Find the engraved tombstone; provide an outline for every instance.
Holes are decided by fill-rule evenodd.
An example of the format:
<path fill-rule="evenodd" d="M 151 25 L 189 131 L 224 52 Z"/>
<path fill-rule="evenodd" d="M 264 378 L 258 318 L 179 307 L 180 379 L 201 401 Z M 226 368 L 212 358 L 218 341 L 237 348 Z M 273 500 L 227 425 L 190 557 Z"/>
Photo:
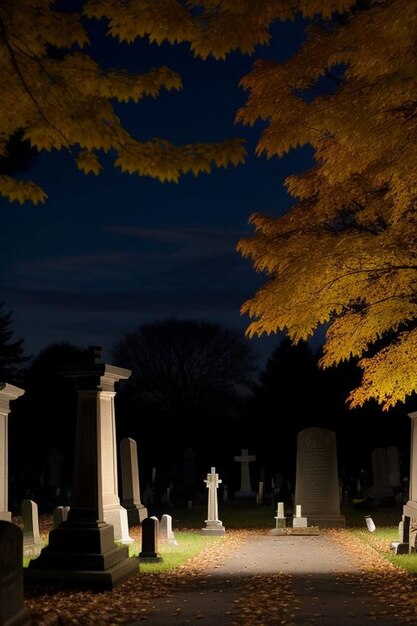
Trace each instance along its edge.
<path fill-rule="evenodd" d="M 21 529 L 17 525 L 7 521 L 1 520 L 0 523 L 0 626 L 29 626 L 31 622 L 29 611 L 24 607 L 23 568 L 23 534 Z"/>
<path fill-rule="evenodd" d="M 298 433 L 297 444 L 296 482 L 295 493 L 295 502 L 302 506 L 303 513 L 308 519 L 311 525 L 321 527 L 346 527 L 345 517 L 340 514 L 340 498 L 337 459 L 336 438 L 334 431 L 321 428 L 308 428 Z"/>

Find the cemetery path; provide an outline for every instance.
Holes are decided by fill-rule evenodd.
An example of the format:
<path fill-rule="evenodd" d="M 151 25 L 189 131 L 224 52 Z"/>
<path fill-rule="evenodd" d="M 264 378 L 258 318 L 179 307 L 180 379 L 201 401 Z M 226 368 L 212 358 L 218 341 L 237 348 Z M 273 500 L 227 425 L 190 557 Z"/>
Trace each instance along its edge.
<path fill-rule="evenodd" d="M 135 574 L 111 591 L 96 594 L 89 591 L 41 590 L 25 594 L 25 601 L 32 614 L 34 626 L 190 626 L 365 626 L 372 623 L 381 626 L 404 626 L 417 624 L 417 593 L 413 576 L 386 561 L 369 545 L 364 544 L 352 533 L 342 529 L 322 531 L 319 536 L 273 536 L 266 530 L 227 530 L 225 536 L 212 544 L 205 552 L 195 556 L 179 568 L 162 573 Z"/>
<path fill-rule="evenodd" d="M 193 624 L 208 626 L 275 626 L 283 624 L 287 626 L 313 625 L 322 626 L 356 626 L 376 623 L 380 626 L 403 626 L 417 621 L 414 609 L 404 601 L 404 595 L 410 577 L 385 561 L 372 550 L 359 545 L 351 538 L 346 542 L 348 534 L 344 531 L 324 531 L 320 536 L 274 536 L 249 532 L 245 541 L 226 557 L 222 563 L 191 580 L 189 585 L 182 583 L 178 588 L 172 587 L 166 596 L 156 598 L 140 621 L 130 622 L 129 626 L 143 626 L 145 618 L 148 626 L 182 626 Z"/>

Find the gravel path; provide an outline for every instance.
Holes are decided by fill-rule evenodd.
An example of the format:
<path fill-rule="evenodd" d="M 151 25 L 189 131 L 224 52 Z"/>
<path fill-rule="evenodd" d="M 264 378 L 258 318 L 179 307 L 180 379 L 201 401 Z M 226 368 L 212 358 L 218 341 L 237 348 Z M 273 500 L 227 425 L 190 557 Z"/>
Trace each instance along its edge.
<path fill-rule="evenodd" d="M 349 553 L 328 533 L 315 536 L 277 536 L 251 534 L 244 543 L 225 559 L 222 564 L 186 585 L 180 586 L 167 596 L 154 599 L 152 606 L 140 621 L 129 622 L 129 626 L 182 626 L 193 624 L 204 626 L 275 626 L 283 624 L 290 626 L 310 625 L 327 626 L 362 626 L 368 624 L 377 624 L 381 626 L 402 626 L 409 623 L 398 611 L 398 605 L 390 605 L 390 576 L 379 581 L 378 594 L 374 593 L 375 588 L 367 584 L 367 574 L 362 571 L 359 557 Z"/>

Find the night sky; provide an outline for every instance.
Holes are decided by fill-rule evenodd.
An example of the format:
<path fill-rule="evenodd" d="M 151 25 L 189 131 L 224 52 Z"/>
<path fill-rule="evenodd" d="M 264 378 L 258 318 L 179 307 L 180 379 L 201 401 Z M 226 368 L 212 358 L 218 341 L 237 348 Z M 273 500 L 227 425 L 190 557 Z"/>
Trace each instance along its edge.
<path fill-rule="evenodd" d="M 244 259 L 234 250 L 240 237 L 252 231 L 247 221 L 252 211 L 278 215 L 292 204 L 282 183 L 286 175 L 309 166 L 310 150 L 300 150 L 282 159 L 267 160 L 253 155 L 261 124 L 252 129 L 233 124 L 237 108 L 245 102 L 245 93 L 238 85 L 240 79 L 250 68 L 254 59 L 235 53 L 225 61 L 203 61 L 194 59 L 186 46 L 151 46 L 141 40 L 133 45 L 119 45 L 109 38 L 104 40 L 104 22 L 92 30 L 94 55 L 105 65 L 125 67 L 132 71 L 143 71 L 153 66 L 167 65 L 181 73 L 184 87 L 180 92 L 163 93 L 156 101 L 148 98 L 138 104 L 118 105 L 117 111 L 131 132 L 144 139 L 159 136 L 178 144 L 243 137 L 247 140 L 248 157 L 245 165 L 214 171 L 211 175 L 185 176 L 176 184 L 122 174 L 112 167 L 110 158 L 101 176 L 81 174 L 65 153 L 41 154 L 24 176 L 42 185 L 50 199 L 43 205 L 21 205 L 0 200 L 2 212 L 2 231 L 0 292 L 6 311 L 13 309 L 14 339 L 23 338 L 26 353 L 35 354 L 51 343 L 67 341 L 83 347 L 91 344 L 103 346 L 103 355 L 107 359 L 111 346 L 123 332 L 132 330 L 141 323 L 169 317 L 215 321 L 243 332 L 250 320 L 238 312 L 244 300 L 252 295 L 264 279 L 253 271 L 250 261 Z M 272 46 L 259 48 L 255 56 L 282 59 L 294 52 L 302 35 L 302 23 L 276 25 Z M 279 341 L 274 337 L 251 341 L 262 361 Z"/>

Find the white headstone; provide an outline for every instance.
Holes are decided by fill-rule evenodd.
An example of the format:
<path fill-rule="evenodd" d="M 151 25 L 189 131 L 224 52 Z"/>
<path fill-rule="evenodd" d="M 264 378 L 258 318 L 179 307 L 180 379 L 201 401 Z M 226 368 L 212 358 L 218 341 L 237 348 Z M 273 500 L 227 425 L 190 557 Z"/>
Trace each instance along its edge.
<path fill-rule="evenodd" d="M 58 528 L 62 522 L 66 521 L 67 519 L 70 508 L 69 506 L 57 506 L 53 511 L 53 526 L 54 528 Z"/>
<path fill-rule="evenodd" d="M 42 546 L 39 529 L 38 506 L 34 501 L 28 499 L 22 500 L 21 511 L 23 522 L 23 550 L 25 555 L 29 555 L 38 553 Z"/>
<path fill-rule="evenodd" d="M 161 542 L 165 542 L 174 545 L 179 545 L 175 538 L 172 528 L 172 516 L 168 514 L 163 514 L 159 526 L 159 538 Z"/>
<path fill-rule="evenodd" d="M 202 529 L 202 534 L 215 535 L 223 535 L 225 532 L 225 528 L 222 523 L 218 518 L 218 501 L 217 490 L 220 483 L 222 482 L 219 478 L 215 470 L 215 467 L 211 467 L 211 472 L 207 475 L 207 479 L 204 481 L 208 490 L 208 510 L 207 521 L 205 519 L 206 527 Z"/>

